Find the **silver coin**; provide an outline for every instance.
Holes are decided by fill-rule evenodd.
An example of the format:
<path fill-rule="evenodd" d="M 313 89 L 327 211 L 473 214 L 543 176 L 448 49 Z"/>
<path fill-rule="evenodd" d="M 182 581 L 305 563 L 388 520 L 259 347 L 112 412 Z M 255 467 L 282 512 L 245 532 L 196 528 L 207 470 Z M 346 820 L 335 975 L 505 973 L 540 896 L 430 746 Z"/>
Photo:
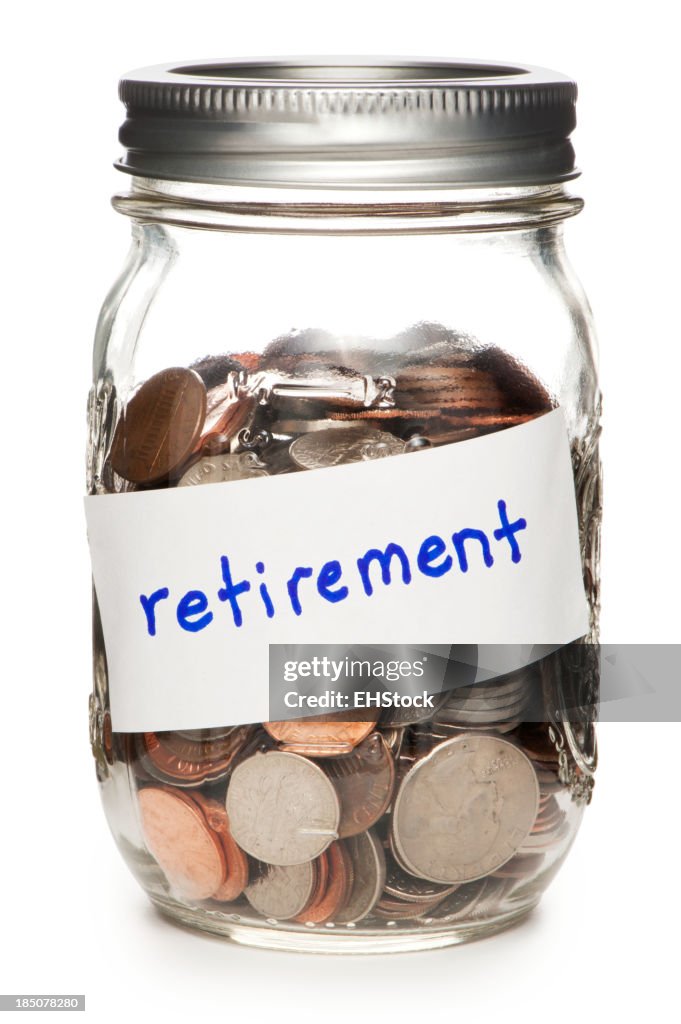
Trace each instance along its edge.
<path fill-rule="evenodd" d="M 300 914 L 308 904 L 312 896 L 316 881 L 316 871 L 313 863 L 309 862 L 298 865 L 288 866 L 263 865 L 258 875 L 245 889 L 244 894 L 253 908 L 265 917 L 280 920 L 288 920 Z"/>
<path fill-rule="evenodd" d="M 266 467 L 252 451 L 238 454 L 226 454 L 205 457 L 197 461 L 180 479 L 178 483 L 180 487 L 232 481 L 258 477 L 264 477 L 269 475 Z"/>
<path fill-rule="evenodd" d="M 404 453 L 404 442 L 388 433 L 359 425 L 342 429 L 331 429 L 308 433 L 293 441 L 289 450 L 291 457 L 297 465 L 304 469 L 315 469 L 372 460 Z"/>
<path fill-rule="evenodd" d="M 456 724 L 449 722 L 439 721 L 432 726 L 432 733 L 434 737 L 444 738 L 445 736 L 469 733 L 508 733 L 518 728 L 523 722 L 522 716 L 506 721 L 496 721 L 492 723 L 480 724 Z"/>
<path fill-rule="evenodd" d="M 491 710 L 499 708 L 503 709 L 518 703 L 526 703 L 531 695 L 526 689 L 498 697 L 477 696 L 465 697 L 451 696 L 444 707 L 465 710 Z"/>
<path fill-rule="evenodd" d="M 486 683 L 479 683 L 472 686 L 459 687 L 449 691 L 451 699 L 495 699 L 505 697 L 511 697 L 526 692 L 530 689 L 530 684 L 524 679 L 497 685 Z"/>
<path fill-rule="evenodd" d="M 424 915 L 439 923 L 450 923 L 467 917 L 483 894 L 485 888 L 486 880 L 485 878 L 463 885 L 458 886 L 452 894 L 444 899 L 436 908 Z"/>
<path fill-rule="evenodd" d="M 345 905 L 334 919 L 337 924 L 346 924 L 360 921 L 369 915 L 380 898 L 384 885 L 386 873 L 386 863 L 382 844 L 370 830 L 344 840 L 344 845 L 351 858 L 353 870 L 353 881 L 350 895 Z"/>
<path fill-rule="evenodd" d="M 277 419 L 275 428 L 277 434 L 283 434 L 291 436 L 296 436 L 300 434 L 330 430 L 348 430 L 348 420 L 308 419 Z"/>
<path fill-rule="evenodd" d="M 449 724 L 478 725 L 501 723 L 517 717 L 524 707 L 524 701 L 502 709 L 482 710 L 465 710 L 454 708 L 446 708 L 438 713 L 436 721 L 443 721 Z"/>
<path fill-rule="evenodd" d="M 426 708 L 418 707 L 389 707 L 382 712 L 379 724 L 383 728 L 389 729 L 396 728 L 403 728 L 407 726 L 419 724 L 432 719 L 447 702 L 449 698 L 449 692 L 444 692 L 433 695 L 433 707 Z"/>
<path fill-rule="evenodd" d="M 433 901 L 439 898 L 443 899 L 457 889 L 457 885 L 444 885 L 417 878 L 405 871 L 396 863 L 392 863 L 388 867 L 384 889 L 386 895 L 406 902 L 414 902 L 419 903 Z"/>
<path fill-rule="evenodd" d="M 392 825 L 394 842 L 401 862 L 410 873 L 434 882 L 453 883 L 472 881 L 489 874 L 512 857 L 529 834 L 536 818 L 539 804 L 539 787 L 532 763 L 515 745 L 499 737 L 468 732 L 440 744 L 408 771 L 395 798 Z"/>
<path fill-rule="evenodd" d="M 309 861 L 320 855 L 338 836 L 340 813 L 339 799 L 333 786 L 321 768 L 302 756 L 288 752 L 273 751 L 257 754 L 241 762 L 233 771 L 227 793 L 226 806 L 233 837 L 243 850 L 267 864 L 294 865 Z"/>

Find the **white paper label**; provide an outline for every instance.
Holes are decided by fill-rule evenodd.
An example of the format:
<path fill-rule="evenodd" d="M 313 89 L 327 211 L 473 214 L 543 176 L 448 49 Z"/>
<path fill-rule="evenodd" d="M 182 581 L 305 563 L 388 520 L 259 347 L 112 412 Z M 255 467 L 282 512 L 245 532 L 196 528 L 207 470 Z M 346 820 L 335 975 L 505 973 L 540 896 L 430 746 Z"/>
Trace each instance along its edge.
<path fill-rule="evenodd" d="M 89 540 L 108 660 L 112 724 L 117 731 L 190 729 L 268 720 L 268 644 L 565 644 L 588 632 L 588 610 L 583 587 L 573 477 L 564 419 L 559 409 L 527 423 L 472 440 L 380 460 L 280 476 L 181 488 L 85 498 Z"/>

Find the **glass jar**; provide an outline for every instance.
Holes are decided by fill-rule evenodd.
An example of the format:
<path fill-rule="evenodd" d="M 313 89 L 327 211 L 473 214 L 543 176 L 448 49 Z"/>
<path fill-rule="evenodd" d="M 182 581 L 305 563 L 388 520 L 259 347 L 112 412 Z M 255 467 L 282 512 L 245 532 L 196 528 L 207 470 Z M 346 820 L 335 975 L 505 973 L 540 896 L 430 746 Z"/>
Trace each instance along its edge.
<path fill-rule="evenodd" d="M 438 947 L 496 932 L 530 912 L 568 853 L 593 786 L 597 690 L 598 540 L 601 508 L 598 445 L 600 406 L 589 308 L 563 250 L 563 221 L 582 208 L 565 184 L 573 177 L 574 84 L 556 73 L 518 66 L 377 61 L 329 65 L 300 61 L 156 67 L 126 76 L 120 87 L 128 116 L 121 133 L 130 188 L 113 205 L 132 220 L 132 248 L 99 316 L 89 408 L 88 523 L 94 574 L 94 688 L 90 706 L 91 741 L 108 822 L 127 864 L 158 909 L 186 924 L 256 946 L 352 953 Z"/>

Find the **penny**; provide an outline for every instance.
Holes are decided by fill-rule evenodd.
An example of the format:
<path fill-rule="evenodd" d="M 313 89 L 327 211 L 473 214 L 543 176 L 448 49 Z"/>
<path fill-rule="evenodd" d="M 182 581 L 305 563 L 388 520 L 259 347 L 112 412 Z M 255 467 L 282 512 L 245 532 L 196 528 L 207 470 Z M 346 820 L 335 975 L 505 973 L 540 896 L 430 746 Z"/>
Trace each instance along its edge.
<path fill-rule="evenodd" d="M 200 438 L 197 447 L 201 448 L 211 440 L 218 437 L 227 438 L 234 438 L 252 419 L 257 403 L 256 397 L 244 392 L 239 387 L 239 376 L 231 373 L 227 381 L 207 392 L 206 414 Z"/>
<path fill-rule="evenodd" d="M 332 757 L 351 752 L 374 728 L 378 715 L 378 711 L 364 710 L 356 718 L 340 720 L 335 715 L 324 715 L 289 721 L 263 723 L 265 730 L 280 743 L 281 750 L 296 753 L 310 757 Z"/>
<path fill-rule="evenodd" d="M 358 426 L 345 429 L 331 429 L 308 433 L 293 441 L 289 450 L 291 457 L 298 466 L 307 470 L 331 467 L 338 465 L 372 460 L 404 453 L 404 443 L 393 435 L 373 429 Z"/>
<path fill-rule="evenodd" d="M 161 781 L 171 781 L 176 785 L 188 787 L 198 786 L 208 781 L 216 781 L 225 775 L 251 735 L 250 727 L 242 726 L 236 728 L 227 740 L 197 742 L 181 738 L 178 733 L 144 733 L 137 736 L 137 749 L 141 762 L 149 774 Z"/>
<path fill-rule="evenodd" d="M 226 806 L 233 837 L 244 851 L 269 864 L 293 865 L 312 860 L 324 851 L 338 836 L 340 805 L 335 789 L 322 770 L 310 761 L 296 754 L 278 751 L 258 753 L 236 765 L 228 785 Z"/>
<path fill-rule="evenodd" d="M 366 831 L 344 841 L 345 848 L 351 859 L 353 870 L 353 883 L 345 904 L 336 915 L 335 920 L 337 924 L 356 923 L 369 915 L 380 898 L 384 884 L 386 872 L 385 856 L 382 844 L 372 831 Z"/>
<path fill-rule="evenodd" d="M 199 793 L 195 793 L 191 796 L 200 806 L 211 829 L 217 833 L 221 842 L 226 862 L 226 877 L 219 887 L 212 895 L 213 899 L 223 902 L 231 902 L 239 897 L 248 883 L 249 870 L 247 857 L 234 840 L 231 834 L 228 817 L 224 806 L 218 801 Z"/>
<path fill-rule="evenodd" d="M 393 759 L 380 733 L 372 733 L 349 754 L 325 760 L 323 767 L 328 777 L 332 782 L 340 799 L 341 815 L 338 831 L 341 838 L 352 836 L 365 831 L 381 817 L 390 803 L 395 775 L 395 769 Z"/>
<path fill-rule="evenodd" d="M 210 829 L 199 807 L 186 796 L 165 788 L 149 787 L 139 791 L 138 798 L 142 829 L 147 847 L 163 871 L 171 887 L 188 899 L 199 900 L 209 898 L 222 884 L 226 875 L 225 857 L 219 839 Z"/>
<path fill-rule="evenodd" d="M 515 745 L 499 737 L 467 733 L 442 743 L 409 770 L 398 791 L 393 808 L 393 837 L 400 861 L 412 873 L 427 880 L 445 883 L 472 881 L 492 872 L 512 857 L 529 834 L 537 815 L 539 796 L 539 786 L 531 762 Z"/>
<path fill-rule="evenodd" d="M 303 911 L 308 904 L 315 888 L 316 874 L 314 862 L 309 861 L 296 865 L 273 865 L 261 864 L 255 877 L 246 888 L 244 894 L 252 907 L 266 918 L 278 920 L 291 920 Z"/>
<path fill-rule="evenodd" d="M 245 452 L 238 454 L 226 454 L 201 458 L 185 472 L 178 482 L 179 487 L 202 485 L 212 483 L 220 483 L 268 476 L 267 468 L 254 452 Z"/>
<path fill-rule="evenodd" d="M 397 376 L 396 396 L 398 405 L 405 405 L 417 409 L 421 406 L 427 408 L 435 406 L 442 408 L 491 413 L 496 417 L 504 408 L 506 404 L 504 395 L 491 374 L 474 367 L 456 366 L 420 365 L 415 367 L 405 367 Z"/>
<path fill-rule="evenodd" d="M 111 464 L 116 473 L 125 479 L 137 484 L 151 484 L 167 478 L 187 460 L 196 446 L 202 431 L 206 413 L 206 390 L 201 378 L 193 371 L 182 368 L 171 368 L 160 372 L 147 380 L 129 400 L 116 429 L 111 449 Z"/>
<path fill-rule="evenodd" d="M 340 842 L 336 842 L 331 844 L 325 854 L 328 865 L 328 878 L 326 886 L 318 899 L 312 901 L 308 907 L 293 919 L 299 923 L 320 924 L 335 918 L 336 914 L 347 898 L 351 882 L 349 866 L 349 861 Z"/>

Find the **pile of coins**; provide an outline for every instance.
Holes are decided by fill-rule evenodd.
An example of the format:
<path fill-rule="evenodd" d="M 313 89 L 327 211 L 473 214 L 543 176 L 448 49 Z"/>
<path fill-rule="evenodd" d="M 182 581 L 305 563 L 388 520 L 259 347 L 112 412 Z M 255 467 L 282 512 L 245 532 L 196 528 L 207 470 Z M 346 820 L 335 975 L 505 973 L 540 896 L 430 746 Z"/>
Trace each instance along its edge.
<path fill-rule="evenodd" d="M 170 895 L 184 903 L 308 927 L 411 922 L 441 926 L 495 915 L 513 888 L 537 876 L 568 834 L 564 785 L 559 781 L 558 757 L 541 714 L 542 689 L 536 665 L 502 678 L 441 693 L 433 710 L 403 708 L 341 716 L 175 732 L 113 735 L 113 755 L 128 761 L 136 787 L 140 822 L 147 849 L 163 871 Z M 483 348 L 439 325 L 422 324 L 387 345 L 355 347 L 352 367 L 338 364 L 339 341 L 319 331 L 304 331 L 275 340 L 263 352 L 206 358 L 189 367 L 164 368 L 144 382 L 119 410 L 104 463 L 102 486 L 109 491 L 207 484 L 302 471 L 405 454 L 511 427 L 548 411 L 553 405 L 543 385 L 498 349 Z"/>

